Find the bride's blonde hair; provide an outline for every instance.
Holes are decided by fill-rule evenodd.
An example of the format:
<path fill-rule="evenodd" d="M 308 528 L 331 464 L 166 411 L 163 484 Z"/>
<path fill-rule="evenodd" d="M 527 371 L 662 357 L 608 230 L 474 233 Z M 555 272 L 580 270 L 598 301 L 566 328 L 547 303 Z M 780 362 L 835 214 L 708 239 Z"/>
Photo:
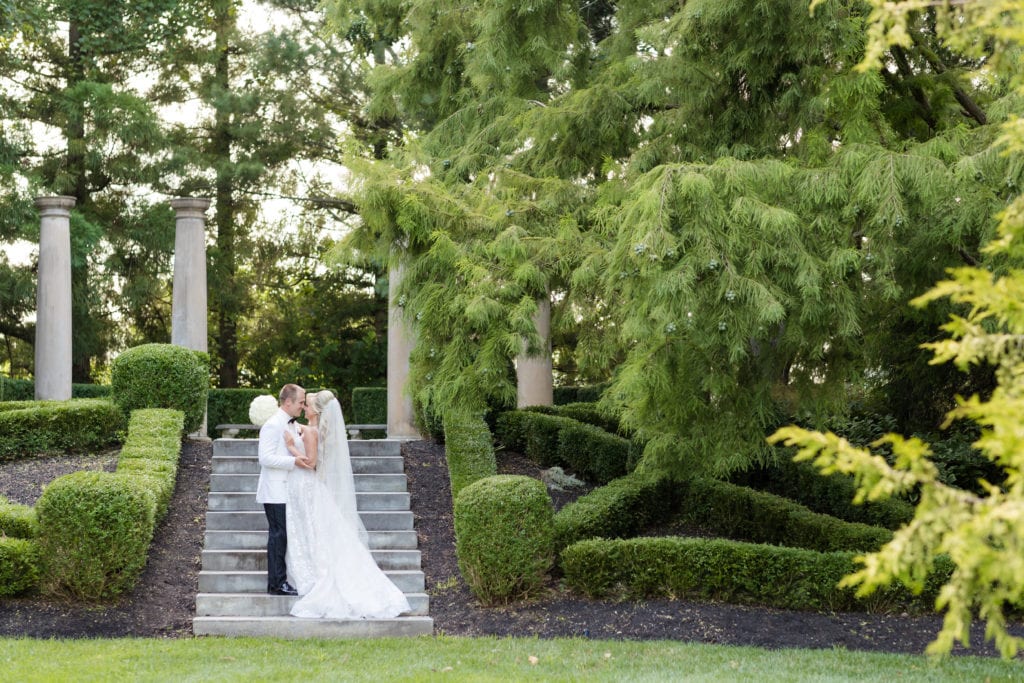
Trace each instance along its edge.
<path fill-rule="evenodd" d="M 327 427 L 322 417 L 326 408 L 332 400 L 337 400 L 332 391 L 328 390 L 322 390 L 315 393 L 313 399 L 313 404 L 316 411 L 321 417 L 319 424 L 319 431 L 321 440 L 327 436 Z"/>

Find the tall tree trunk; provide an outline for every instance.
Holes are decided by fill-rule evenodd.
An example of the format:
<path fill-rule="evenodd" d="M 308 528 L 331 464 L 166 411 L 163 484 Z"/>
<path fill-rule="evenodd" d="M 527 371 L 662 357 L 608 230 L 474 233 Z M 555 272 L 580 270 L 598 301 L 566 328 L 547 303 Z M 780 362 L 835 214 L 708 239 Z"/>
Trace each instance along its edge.
<path fill-rule="evenodd" d="M 89 309 L 89 268 L 86 254 L 79 254 L 72 257 L 72 323 L 73 329 L 72 382 L 89 382 L 91 378 L 91 358 L 95 336 L 95 323 Z M 90 200 L 85 164 L 85 113 L 83 107 L 73 103 L 69 108 L 69 114 L 65 129 L 67 174 L 71 187 L 55 188 L 76 198 L 75 210 L 83 211 Z M 69 22 L 68 37 L 68 62 L 67 90 L 71 89 L 85 80 L 85 68 L 79 40 L 79 26 L 73 19 Z"/>
<path fill-rule="evenodd" d="M 218 339 L 217 345 L 220 362 L 218 373 L 220 388 L 238 387 L 237 319 L 241 294 L 236 283 L 235 224 L 234 183 L 230 165 L 233 137 L 231 129 L 231 112 L 221 104 L 217 109 L 213 134 L 213 152 L 218 164 L 215 192 L 216 196 L 215 222 L 217 227 L 215 281 L 217 285 L 215 296 L 211 299 L 217 312 Z M 231 0 L 221 0 L 216 7 L 216 37 L 217 59 L 215 70 L 215 87 L 222 93 L 230 93 L 230 42 L 234 27 L 234 13 Z"/>

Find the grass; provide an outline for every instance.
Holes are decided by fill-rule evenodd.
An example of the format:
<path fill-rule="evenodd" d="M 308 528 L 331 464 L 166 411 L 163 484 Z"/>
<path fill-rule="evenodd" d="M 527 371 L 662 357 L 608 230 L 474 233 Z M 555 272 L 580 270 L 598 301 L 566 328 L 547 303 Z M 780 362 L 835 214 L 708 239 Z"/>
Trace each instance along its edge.
<path fill-rule="evenodd" d="M 346 641 L 199 638 L 175 640 L 145 639 L 71 640 L 0 639 L 0 670 L 5 681 L 175 681 L 246 681 L 419 681 L 446 680 L 469 681 L 676 681 L 680 680 L 833 681 L 997 681 L 1024 679 L 1024 663 L 977 657 L 956 657 L 934 662 L 920 656 L 829 650 L 778 650 L 658 641 L 625 641 L 459 638 L 445 637 Z"/>

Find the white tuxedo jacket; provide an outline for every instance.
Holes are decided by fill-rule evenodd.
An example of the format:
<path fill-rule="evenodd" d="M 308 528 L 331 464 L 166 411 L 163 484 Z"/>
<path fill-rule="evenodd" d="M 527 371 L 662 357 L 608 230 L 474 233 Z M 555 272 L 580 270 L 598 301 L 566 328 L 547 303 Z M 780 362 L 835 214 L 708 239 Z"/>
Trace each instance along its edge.
<path fill-rule="evenodd" d="M 288 450 L 284 438 L 285 431 L 291 432 L 298 440 L 294 425 L 287 424 L 291 416 L 279 409 L 261 428 L 259 434 L 258 459 L 261 467 L 256 494 L 256 503 L 287 503 L 287 479 L 289 471 L 295 468 L 295 459 Z"/>

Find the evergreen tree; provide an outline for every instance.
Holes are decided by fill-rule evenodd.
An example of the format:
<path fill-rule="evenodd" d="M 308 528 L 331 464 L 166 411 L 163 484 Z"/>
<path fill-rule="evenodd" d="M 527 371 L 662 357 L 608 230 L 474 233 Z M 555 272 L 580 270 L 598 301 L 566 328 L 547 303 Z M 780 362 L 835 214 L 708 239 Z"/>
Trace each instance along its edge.
<path fill-rule="evenodd" d="M 405 122 L 411 129 L 386 162 L 356 165 L 361 226 L 351 245 L 409 261 L 404 302 L 418 333 L 413 374 L 419 398 L 450 409 L 509 399 L 512 389 L 507 368 L 525 338 L 534 342 L 529 319 L 536 298 L 553 291 L 559 327 L 577 329 L 576 361 L 589 373 L 612 372 L 613 383 L 605 398 L 648 442 L 645 464 L 683 471 L 726 472 L 768 455 L 762 435 L 788 413 L 813 418 L 844 406 L 851 386 L 874 378 L 895 392 L 909 337 L 916 346 L 946 311 L 905 314 L 903 303 L 922 292 L 948 266 L 983 262 L 979 246 L 994 233 L 992 214 L 1020 180 L 1020 165 L 994 151 L 995 121 L 1007 115 L 1006 83 L 966 76 L 991 53 L 970 54 L 943 46 L 933 12 L 914 18 L 914 41 L 888 50 L 885 73 L 854 69 L 864 53 L 865 4 L 841 0 L 821 3 L 812 16 L 803 0 L 769 3 L 752 0 L 575 4 L 564 0 L 502 1 L 471 7 L 441 0 L 334 3 L 333 20 L 340 30 L 363 36 L 366 51 L 384 59 L 373 72 L 370 116 Z"/>
<path fill-rule="evenodd" d="M 169 222 L 133 221 L 128 216 L 145 216 L 150 210 L 138 191 L 150 180 L 151 157 L 159 147 L 161 136 L 153 109 L 129 81 L 159 58 L 160 47 L 189 15 L 190 5 L 176 0 L 148 0 L 144 2 L 43 1 L 20 3 L 0 53 L 0 115 L 3 134 L 3 163 L 16 169 L 5 174 L 3 190 L 4 240 L 26 239 L 38 242 L 38 220 L 30 200 L 36 194 L 69 194 L 77 199 L 72 219 L 73 380 L 89 381 L 93 362 L 102 362 L 112 331 L 108 314 L 120 305 L 104 261 L 111 252 L 127 247 L 140 233 L 151 242 L 154 238 L 144 233 L 168 234 Z M 24 285 L 33 276 L 23 270 L 4 268 L 4 307 L 12 326 L 3 332 L 29 342 L 30 330 L 19 323 L 33 297 Z M 147 261 L 140 273 L 157 273 L 169 263 L 169 256 Z"/>

